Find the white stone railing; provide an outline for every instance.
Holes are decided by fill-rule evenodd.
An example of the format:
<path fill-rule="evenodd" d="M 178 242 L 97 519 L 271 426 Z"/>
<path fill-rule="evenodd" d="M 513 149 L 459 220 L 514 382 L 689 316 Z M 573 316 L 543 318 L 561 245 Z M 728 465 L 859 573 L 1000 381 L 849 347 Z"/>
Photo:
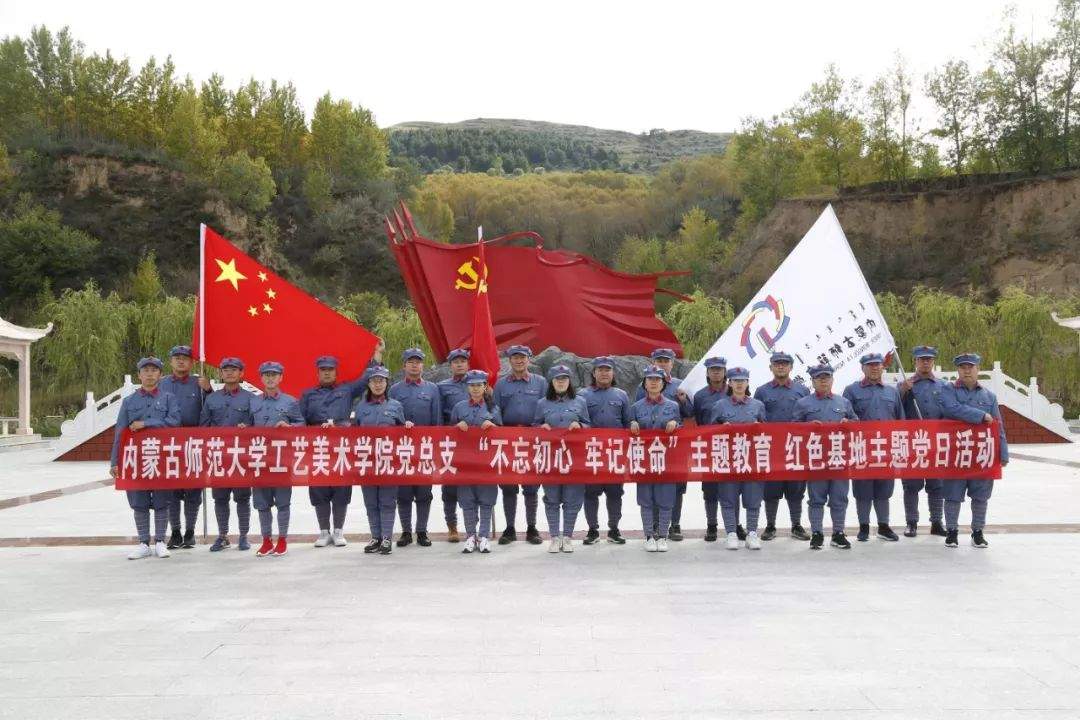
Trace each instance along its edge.
<path fill-rule="evenodd" d="M 1064 411 L 1061 405 L 1049 401 L 1039 390 L 1037 378 L 1031 377 L 1029 383 L 1025 384 L 1003 373 L 1000 361 L 995 361 L 992 369 L 981 370 L 979 374 L 980 381 L 997 396 L 999 403 L 1070 441 L 1074 440 L 1068 424 L 1064 417 Z M 958 375 L 956 371 L 943 371 L 939 368 L 935 368 L 935 374 L 944 380 L 955 381 Z M 900 374 L 889 374 L 893 382 L 900 379 Z"/>
<path fill-rule="evenodd" d="M 58 457 L 104 431 L 115 426 L 120 404 L 123 399 L 137 390 L 139 385 L 133 383 L 130 375 L 125 375 L 123 385 L 119 388 L 101 399 L 95 399 L 93 392 L 87 392 L 84 408 L 72 419 L 64 421 L 61 426 L 61 436 L 53 443 L 54 457 Z M 244 381 L 241 387 L 257 394 L 261 394 L 261 390 Z M 222 383 L 213 382 L 215 389 L 221 388 Z"/>

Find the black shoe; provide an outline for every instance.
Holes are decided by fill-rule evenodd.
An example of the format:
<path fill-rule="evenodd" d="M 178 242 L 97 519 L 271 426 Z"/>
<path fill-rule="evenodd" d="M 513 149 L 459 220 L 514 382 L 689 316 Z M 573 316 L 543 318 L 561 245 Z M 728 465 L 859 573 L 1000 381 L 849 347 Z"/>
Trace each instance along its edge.
<path fill-rule="evenodd" d="M 745 541 L 747 537 L 747 533 L 745 529 L 741 524 L 737 524 L 736 531 L 737 538 L 741 541 Z"/>
<path fill-rule="evenodd" d="M 791 536 L 798 540 L 805 541 L 811 539 L 810 534 L 799 524 L 794 524 L 791 529 Z"/>
<path fill-rule="evenodd" d="M 761 541 L 770 541 L 774 539 L 776 535 L 776 530 L 775 526 L 768 524 L 761 535 Z"/>
<path fill-rule="evenodd" d="M 947 532 L 942 522 L 940 521 L 933 521 L 931 524 L 930 534 L 934 536 L 947 537 Z"/>
<path fill-rule="evenodd" d="M 377 553 L 380 549 L 382 544 L 381 539 L 377 538 L 373 538 L 365 547 L 364 545 L 363 552 L 366 554 Z"/>
<path fill-rule="evenodd" d="M 869 537 L 869 524 L 860 524 L 859 529 L 857 536 L 857 540 L 860 542 L 864 542 L 868 541 Z"/>
<path fill-rule="evenodd" d="M 538 530 L 535 526 L 528 526 L 526 533 L 526 541 L 530 544 L 537 545 L 542 544 L 543 541 Z"/>
<path fill-rule="evenodd" d="M 971 535 L 971 542 L 974 547 L 984 549 L 988 547 L 988 543 L 983 536 L 983 531 L 979 530 L 977 531 L 973 531 Z"/>
<path fill-rule="evenodd" d="M 379 554 L 383 555 L 387 555 L 391 554 L 393 546 L 389 538 L 382 540 L 379 550 Z"/>
<path fill-rule="evenodd" d="M 583 545 L 591 545 L 595 544 L 598 540 L 600 536 L 598 529 L 594 528 L 590 528 L 587 533 L 583 541 Z"/>
<path fill-rule="evenodd" d="M 408 531 L 403 531 L 400 535 L 396 543 L 398 547 L 405 547 L 411 544 L 413 539 L 412 537 L 412 533 Z"/>
<path fill-rule="evenodd" d="M 171 550 L 180 548 L 183 543 L 181 534 L 178 530 L 174 530 L 171 535 L 167 543 L 167 549 Z"/>
<path fill-rule="evenodd" d="M 716 524 L 708 524 L 704 539 L 707 542 L 715 542 L 717 539 L 718 529 Z"/>
<path fill-rule="evenodd" d="M 820 550 L 824 543 L 824 537 L 822 532 L 816 532 L 812 534 L 810 541 L 810 550 Z"/>
<path fill-rule="evenodd" d="M 671 524 L 668 535 L 668 539 L 672 541 L 677 542 L 682 541 L 684 538 L 681 532 L 681 528 L 679 524 Z"/>
<path fill-rule="evenodd" d="M 949 548 L 958 548 L 958 530 L 951 530 L 947 532 L 945 543 L 945 546 Z"/>
<path fill-rule="evenodd" d="M 195 536 L 195 532 L 193 529 L 189 529 L 184 533 L 181 547 L 184 549 L 193 549 L 196 545 Z"/>
<path fill-rule="evenodd" d="M 917 522 L 907 522 L 906 527 L 907 528 L 904 533 L 904 537 L 912 538 L 917 536 Z"/>
<path fill-rule="evenodd" d="M 517 541 L 517 535 L 515 530 L 512 526 L 508 526 L 501 535 L 498 541 L 498 545 L 505 545 Z"/>
<path fill-rule="evenodd" d="M 620 531 L 617 528 L 609 530 L 607 534 L 607 538 L 608 542 L 620 545 L 624 545 L 626 543 L 626 539 L 621 535 Z"/>
<path fill-rule="evenodd" d="M 893 542 L 897 541 L 900 539 L 888 524 L 879 523 L 877 532 L 877 536 L 882 539 Z"/>
<path fill-rule="evenodd" d="M 416 540 L 418 545 L 422 547 L 430 547 L 432 544 L 427 532 L 420 532 L 418 531 L 416 535 Z"/>
<path fill-rule="evenodd" d="M 834 547 L 845 550 L 851 550 L 851 545 L 843 532 L 834 532 L 831 537 L 830 545 Z"/>

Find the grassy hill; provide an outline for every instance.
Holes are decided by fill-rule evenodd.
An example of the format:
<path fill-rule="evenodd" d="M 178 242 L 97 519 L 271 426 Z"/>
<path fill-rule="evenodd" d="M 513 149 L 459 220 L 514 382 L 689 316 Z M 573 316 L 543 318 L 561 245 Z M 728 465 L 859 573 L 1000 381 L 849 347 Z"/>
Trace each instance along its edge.
<path fill-rule="evenodd" d="M 542 166 L 545 170 L 589 170 L 602 169 L 649 173 L 675 158 L 723 153 L 732 134 L 682 130 L 669 131 L 657 129 L 642 134 L 531 120 L 478 118 L 455 123 L 407 122 L 389 127 L 391 156 L 413 160 L 424 172 L 451 169 L 458 172 L 502 172 L 529 171 Z"/>

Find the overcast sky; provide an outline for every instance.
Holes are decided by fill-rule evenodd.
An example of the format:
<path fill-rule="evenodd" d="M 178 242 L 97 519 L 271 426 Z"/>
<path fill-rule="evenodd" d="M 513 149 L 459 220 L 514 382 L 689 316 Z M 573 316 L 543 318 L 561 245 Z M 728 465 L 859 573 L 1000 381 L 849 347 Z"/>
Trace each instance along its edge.
<path fill-rule="evenodd" d="M 317 97 L 327 91 L 370 108 L 382 126 L 413 120 L 450 122 L 477 117 L 525 118 L 637 131 L 653 128 L 729 131 L 746 115 L 769 116 L 787 109 L 831 61 L 845 74 L 872 80 L 900 49 L 920 79 L 927 70 L 955 56 L 981 62 L 1009 4 L 1017 7 L 1018 25 L 1025 33 L 1047 34 L 1055 0 L 925 0 L 801 2 L 607 2 L 547 0 L 543 2 L 236 2 L 60 2 L 52 0 L 0 0 L 0 35 L 25 35 L 37 23 L 57 29 L 67 24 L 88 49 L 128 56 L 136 67 L 150 57 L 172 55 L 179 71 L 201 81 L 217 70 L 232 88 L 248 78 L 292 80 L 309 115 Z"/>

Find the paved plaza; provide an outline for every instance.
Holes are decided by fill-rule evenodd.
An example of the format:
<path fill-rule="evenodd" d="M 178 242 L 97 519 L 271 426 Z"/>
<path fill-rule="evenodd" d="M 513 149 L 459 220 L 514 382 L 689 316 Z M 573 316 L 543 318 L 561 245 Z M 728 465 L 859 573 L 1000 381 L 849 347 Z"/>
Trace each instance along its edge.
<path fill-rule="evenodd" d="M 390 557 L 364 556 L 359 544 L 318 550 L 297 540 L 285 558 L 259 558 L 233 550 L 211 555 L 204 544 L 166 559 L 125 560 L 133 523 L 123 495 L 100 484 L 105 463 L 49 463 L 46 450 L 0 453 L 0 718 L 122 719 L 361 718 L 875 718 L 983 717 L 1080 718 L 1080 446 L 1014 446 L 1015 457 L 990 504 L 989 550 L 946 549 L 938 537 L 857 543 L 851 552 L 828 549 L 815 554 L 783 534 L 756 554 L 690 538 L 663 555 L 644 553 L 639 538 L 620 548 L 605 543 L 557 556 L 521 542 L 486 555 L 461 556 L 460 545 L 396 548 Z M 298 538 L 317 528 L 304 490 L 295 493 L 293 526 Z M 690 486 L 683 526 L 699 531 L 705 526 L 698 486 Z M 356 504 L 346 528 L 358 540 L 367 529 Z M 639 531 L 632 488 L 627 492 L 625 528 Z M 899 488 L 892 504 L 895 527 L 903 524 Z M 444 531 L 437 489 L 433 531 Z"/>

